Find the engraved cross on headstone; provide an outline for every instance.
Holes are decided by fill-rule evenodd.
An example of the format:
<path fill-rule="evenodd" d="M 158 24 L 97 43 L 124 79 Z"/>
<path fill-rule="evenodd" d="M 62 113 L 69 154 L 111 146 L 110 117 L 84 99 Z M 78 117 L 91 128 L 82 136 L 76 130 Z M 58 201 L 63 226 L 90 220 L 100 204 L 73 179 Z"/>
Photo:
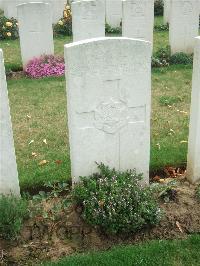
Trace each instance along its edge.
<path fill-rule="evenodd" d="M 105 162 L 110 162 L 111 158 L 113 158 L 113 149 L 115 152 L 115 159 L 112 159 L 120 170 L 120 163 L 121 159 L 120 154 L 121 140 L 121 136 L 123 136 L 124 132 L 128 133 L 131 127 L 134 127 L 139 125 L 139 127 L 145 126 L 146 106 L 131 106 L 127 98 L 126 91 L 121 88 L 121 79 L 115 79 L 113 80 L 105 80 L 103 83 L 104 85 L 102 89 L 103 90 L 102 94 L 103 96 L 96 105 L 96 107 L 92 110 L 82 110 L 77 113 L 79 117 L 79 130 L 97 130 L 96 134 L 105 134 L 104 142 L 105 148 Z M 138 148 L 134 151 L 138 154 Z M 133 135 L 131 132 L 130 139 Z M 135 141 L 134 139 L 130 140 L 131 141 Z M 143 136 L 141 133 L 141 139 Z"/>
<path fill-rule="evenodd" d="M 101 130 L 108 134 L 114 134 L 120 131 L 120 129 L 127 126 L 128 124 L 145 122 L 145 114 L 146 110 L 145 106 L 129 106 L 127 97 L 126 92 L 122 89 L 120 85 L 121 81 L 120 79 L 116 79 L 112 80 L 108 80 L 104 81 L 104 85 L 102 94 L 103 96 L 99 102 L 94 109 L 89 111 L 85 110 L 78 111 L 77 113 L 80 117 L 80 123 L 83 117 L 83 122 L 79 128 L 80 129 L 97 128 L 95 129 Z M 87 120 L 88 124 L 84 124 Z"/>

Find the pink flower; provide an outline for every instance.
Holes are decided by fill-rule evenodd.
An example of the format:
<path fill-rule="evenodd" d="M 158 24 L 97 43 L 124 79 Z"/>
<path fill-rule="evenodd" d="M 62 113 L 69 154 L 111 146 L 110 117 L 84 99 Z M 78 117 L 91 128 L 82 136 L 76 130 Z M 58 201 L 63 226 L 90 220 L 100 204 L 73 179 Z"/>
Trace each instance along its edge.
<path fill-rule="evenodd" d="M 26 65 L 25 73 L 30 77 L 35 78 L 39 78 L 53 76 L 60 76 L 64 75 L 65 69 L 64 59 L 61 57 L 56 56 L 52 55 L 43 55 L 38 58 L 34 58 L 28 62 L 27 67 Z"/>

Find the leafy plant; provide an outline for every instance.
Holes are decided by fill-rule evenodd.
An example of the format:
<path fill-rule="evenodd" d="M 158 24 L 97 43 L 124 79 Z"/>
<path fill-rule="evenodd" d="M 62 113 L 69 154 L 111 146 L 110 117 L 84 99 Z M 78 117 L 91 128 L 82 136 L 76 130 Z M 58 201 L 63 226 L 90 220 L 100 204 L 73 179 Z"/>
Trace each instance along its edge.
<path fill-rule="evenodd" d="M 170 46 L 167 46 L 167 47 L 159 49 L 159 50 L 154 53 L 152 60 L 152 67 L 158 67 L 169 66 L 170 56 Z"/>
<path fill-rule="evenodd" d="M 108 24 L 106 22 L 105 30 L 107 34 L 121 34 L 122 32 L 122 28 L 121 27 L 113 28 Z"/>
<path fill-rule="evenodd" d="M 73 197 L 77 204 L 82 205 L 83 209 L 83 217 L 86 222 L 94 226 L 98 226 L 106 232 L 109 233 L 125 233 L 134 232 L 146 226 L 153 225 L 159 222 L 161 215 L 160 210 L 152 195 L 151 190 L 147 187 L 143 187 L 139 184 L 143 176 L 141 174 L 137 175 L 135 170 L 132 170 L 124 172 L 116 171 L 115 169 L 111 169 L 101 163 L 98 167 L 100 172 L 87 177 L 81 177 L 81 182 L 74 187 L 73 193 Z"/>
<path fill-rule="evenodd" d="M 170 59 L 170 64 L 181 64 L 185 65 L 192 64 L 193 62 L 193 55 L 189 55 L 182 52 L 178 53 L 176 53 L 171 56 Z"/>
<path fill-rule="evenodd" d="M 9 19 L 4 16 L 2 17 L 0 17 L 0 40 L 7 39 L 17 39 L 19 37 L 18 30 L 18 25 L 17 20 L 13 18 Z"/>
<path fill-rule="evenodd" d="M 157 16 L 162 16 L 163 14 L 164 8 L 164 4 L 163 0 L 156 0 L 154 3 L 154 15 Z"/>
<path fill-rule="evenodd" d="M 154 30 L 157 32 L 164 31 L 168 31 L 169 29 L 169 24 L 168 23 L 166 24 L 155 25 L 154 27 Z"/>
<path fill-rule="evenodd" d="M 167 47 L 161 48 L 154 53 L 154 57 L 160 59 L 162 61 L 164 61 L 169 62 L 170 60 L 171 53 L 170 50 L 170 46 L 165 46 Z"/>
<path fill-rule="evenodd" d="M 193 62 L 193 55 L 189 55 L 182 52 L 171 55 L 170 46 L 166 46 L 165 48 L 162 48 L 156 51 L 153 56 L 152 59 L 152 67 L 160 67 L 167 66 L 175 64 L 182 64 L 186 65 L 194 63 Z"/>
<path fill-rule="evenodd" d="M 26 200 L 12 196 L 7 196 L 1 195 L 0 198 L 0 236 L 1 236 L 5 239 L 12 239 L 16 238 L 20 231 L 22 227 L 24 219 L 28 217 L 29 210 L 28 212 L 28 203 Z"/>
<path fill-rule="evenodd" d="M 54 34 L 58 34 L 70 36 L 72 35 L 72 15 L 71 11 L 70 6 L 67 5 L 65 8 L 64 12 L 63 13 L 63 18 L 60 19 L 54 26 Z"/>
<path fill-rule="evenodd" d="M 54 183 L 49 182 L 45 183 L 45 187 L 50 190 L 48 192 L 42 191 L 41 191 L 36 195 L 33 196 L 31 209 L 30 216 L 41 216 L 45 219 L 50 219 L 48 220 L 54 221 L 60 219 L 60 215 L 71 203 L 71 197 L 69 193 L 70 189 L 68 184 L 64 182 L 58 182 Z M 63 196 L 65 197 L 60 197 Z"/>

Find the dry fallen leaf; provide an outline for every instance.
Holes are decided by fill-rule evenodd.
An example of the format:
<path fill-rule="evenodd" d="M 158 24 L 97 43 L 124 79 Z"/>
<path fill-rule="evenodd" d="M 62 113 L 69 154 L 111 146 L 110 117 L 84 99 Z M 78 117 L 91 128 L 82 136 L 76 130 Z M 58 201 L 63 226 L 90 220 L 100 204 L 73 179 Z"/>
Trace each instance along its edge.
<path fill-rule="evenodd" d="M 32 156 L 35 157 L 37 157 L 37 153 L 36 152 L 32 152 Z"/>
<path fill-rule="evenodd" d="M 160 184 L 161 183 L 165 183 L 165 179 L 159 179 Z"/>
<path fill-rule="evenodd" d="M 161 147 L 159 143 L 157 143 L 156 145 L 160 151 Z"/>
<path fill-rule="evenodd" d="M 182 234 L 183 232 L 183 231 L 179 222 L 177 221 L 176 220 L 176 225 L 180 231 Z"/>
<path fill-rule="evenodd" d="M 182 144 L 183 143 L 188 143 L 188 141 L 183 140 L 179 142 Z"/>
<path fill-rule="evenodd" d="M 161 179 L 160 176 L 157 175 L 153 177 L 153 181 L 156 181 L 157 182 Z"/>
<path fill-rule="evenodd" d="M 43 143 L 47 144 L 47 140 L 45 139 L 43 139 Z"/>
<path fill-rule="evenodd" d="M 185 114 L 189 114 L 185 111 L 180 111 L 180 113 Z"/>
<path fill-rule="evenodd" d="M 31 119 L 31 116 L 27 114 L 26 117 L 29 119 Z"/>
<path fill-rule="evenodd" d="M 47 160 L 43 160 L 39 162 L 39 166 L 42 166 L 48 163 L 48 161 Z"/>
<path fill-rule="evenodd" d="M 33 143 L 34 141 L 35 140 L 31 140 L 28 144 L 29 145 Z"/>
<path fill-rule="evenodd" d="M 175 167 L 166 167 L 165 166 L 164 171 L 167 175 L 168 177 L 172 177 L 175 178 L 177 176 L 176 169 Z"/>
<path fill-rule="evenodd" d="M 55 163 L 58 164 L 58 165 L 62 163 L 62 161 L 60 160 L 56 160 Z"/>

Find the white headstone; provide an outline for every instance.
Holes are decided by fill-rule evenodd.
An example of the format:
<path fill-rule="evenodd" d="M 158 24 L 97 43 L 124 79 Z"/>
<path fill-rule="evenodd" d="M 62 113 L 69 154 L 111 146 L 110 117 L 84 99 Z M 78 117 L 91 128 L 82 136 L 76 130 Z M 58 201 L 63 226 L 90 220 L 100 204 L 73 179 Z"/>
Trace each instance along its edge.
<path fill-rule="evenodd" d="M 19 196 L 20 194 L 17 167 L 16 161 L 14 144 L 10 113 L 9 103 L 7 90 L 7 86 L 5 72 L 3 56 L 2 50 L 0 48 L 0 194 L 11 194 Z"/>
<path fill-rule="evenodd" d="M 24 68 L 29 60 L 44 54 L 53 54 L 54 52 L 53 35 L 51 9 L 49 3 L 41 3 L 32 3 L 22 4 L 17 6 L 18 10 L 19 31 L 20 39 L 21 52 L 23 64 Z"/>
<path fill-rule="evenodd" d="M 154 16 L 154 0 L 127 0 L 122 2 L 123 7 L 122 32 L 123 37 L 135 38 L 150 41 L 152 44 L 153 40 Z"/>
<path fill-rule="evenodd" d="M 83 1 L 76 1 L 72 3 L 72 23 L 73 37 L 73 41 L 78 41 L 91 38 L 100 37 L 104 37 L 105 35 L 105 4 L 104 0 L 85 0 Z"/>
<path fill-rule="evenodd" d="M 3 4 L 4 10 L 4 16 L 8 18 L 12 18 L 12 17 L 16 19 L 17 17 L 17 7 L 16 9 L 17 4 L 17 0 L 4 0 Z"/>
<path fill-rule="evenodd" d="M 170 22 L 170 6 L 171 0 L 164 0 L 164 22 L 165 24 Z"/>
<path fill-rule="evenodd" d="M 51 6 L 52 12 L 51 10 L 52 16 L 52 21 L 54 24 L 58 22 L 60 18 L 64 17 L 63 16 L 63 12 L 66 4 L 67 4 L 67 0 L 16 0 L 18 5 L 19 4 L 34 2 L 41 2 L 50 4 Z"/>
<path fill-rule="evenodd" d="M 59 19 L 63 17 L 63 12 L 67 3 L 67 0 L 52 0 L 53 16 L 53 23 L 57 23 L 59 20 Z"/>
<path fill-rule="evenodd" d="M 169 36 L 171 49 L 171 53 L 173 54 L 177 52 L 193 53 L 194 45 L 194 37 L 198 36 L 199 22 L 199 4 L 198 0 L 183 0 L 179 1 L 175 0 L 177 1 L 171 1 L 171 10 L 170 19 Z"/>
<path fill-rule="evenodd" d="M 122 19 L 122 0 L 106 0 L 106 23 L 110 25 L 111 27 L 115 28 L 120 26 Z"/>
<path fill-rule="evenodd" d="M 65 61 L 67 65 L 66 78 L 67 82 L 68 116 L 68 122 L 70 145 L 71 165 L 73 182 L 77 182 L 80 176 L 88 176 L 97 170 L 95 162 L 102 163 L 119 170 L 124 170 L 136 168 L 138 172 L 143 173 L 147 183 L 149 179 L 150 127 L 150 108 L 151 86 L 151 46 L 149 42 L 125 38 L 98 38 L 65 45 Z"/>
<path fill-rule="evenodd" d="M 197 37 L 195 41 L 196 43 L 194 51 L 193 75 L 192 86 L 191 108 L 190 113 L 190 121 L 189 132 L 188 147 L 187 168 L 187 178 L 193 183 L 200 179 L 200 91 L 199 87 L 200 81 L 200 37 Z"/>

